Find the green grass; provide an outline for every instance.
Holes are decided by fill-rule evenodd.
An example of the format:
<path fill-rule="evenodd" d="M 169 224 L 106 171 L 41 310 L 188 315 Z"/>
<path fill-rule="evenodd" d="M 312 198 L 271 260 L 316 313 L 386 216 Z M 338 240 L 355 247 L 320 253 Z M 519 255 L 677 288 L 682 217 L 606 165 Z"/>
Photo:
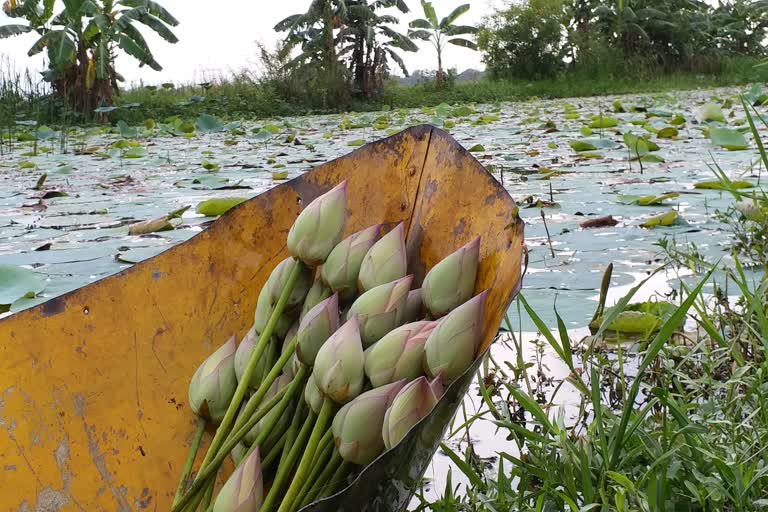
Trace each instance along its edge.
<path fill-rule="evenodd" d="M 419 510 L 496 512 L 501 510 L 636 511 L 763 511 L 768 505 L 768 355 L 768 278 L 766 274 L 766 239 L 746 228 L 733 231 L 735 239 L 749 238 L 750 244 L 737 244 L 732 267 L 700 261 L 690 270 L 703 270 L 695 287 L 679 285 L 680 305 L 649 341 L 633 347 L 596 343 L 597 339 L 640 286 L 633 288 L 593 334 L 579 343 L 571 339 L 561 324 L 555 332 L 520 298 L 518 312 L 524 308 L 540 330 L 533 344 L 537 347 L 549 346 L 570 371 L 566 377 L 545 375 L 549 371 L 539 356 L 536 364 L 523 360 L 521 336 L 510 335 L 517 361 L 489 361 L 484 374 L 478 377 L 483 407 L 454 431 L 467 448 L 456 450 L 443 443 L 442 449 L 472 485 L 458 488 L 449 480 L 440 498 L 431 501 L 422 495 Z M 490 419 L 512 447 L 498 452 L 493 472 L 476 456 L 466 431 L 479 419 Z M 746 194 L 731 186 L 729 178 L 714 164 L 713 170 L 724 190 L 732 194 L 735 201 L 744 201 Z M 757 126 L 767 123 L 745 102 L 745 111 L 753 137 L 760 141 Z M 575 417 L 563 414 L 560 391 L 569 385 L 578 395 L 570 401 L 570 412 L 576 411 Z M 744 257 L 762 274 L 755 280 L 747 277 L 741 262 Z M 730 209 L 733 227 L 757 222 Z M 765 195 L 748 194 L 748 199 L 765 208 Z M 726 283 L 715 283 L 712 275 L 716 270 L 727 275 Z M 681 266 L 681 255 L 669 253 L 670 263 Z M 693 320 L 684 333 L 678 327 L 686 317 Z M 759 144 L 762 164 L 768 164 L 768 157 Z M 714 292 L 703 293 L 703 286 L 714 283 Z"/>
<path fill-rule="evenodd" d="M 631 93 L 658 93 L 669 91 L 737 85 L 768 80 L 768 67 L 755 67 L 753 60 L 734 60 L 723 66 L 719 74 L 676 73 L 670 74 L 652 73 L 639 77 L 594 76 L 583 73 L 568 73 L 556 79 L 535 81 L 487 80 L 457 83 L 443 88 L 430 83 L 407 86 L 390 83 L 382 98 L 365 101 L 352 101 L 337 105 L 320 104 L 315 100 L 299 97 L 284 97 L 277 85 L 255 82 L 243 77 L 220 82 L 207 89 L 197 86 L 185 86 L 170 90 L 139 88 L 124 92 L 117 102 L 121 105 L 139 103 L 138 107 L 117 111 L 109 117 L 114 121 L 122 119 L 130 123 L 141 123 L 145 118 L 163 119 L 175 115 L 190 117 L 205 112 L 227 119 L 258 118 L 291 115 L 303 115 L 350 111 L 370 111 L 385 108 L 417 108 L 441 104 L 484 103 L 525 100 L 535 98 L 559 98 Z"/>

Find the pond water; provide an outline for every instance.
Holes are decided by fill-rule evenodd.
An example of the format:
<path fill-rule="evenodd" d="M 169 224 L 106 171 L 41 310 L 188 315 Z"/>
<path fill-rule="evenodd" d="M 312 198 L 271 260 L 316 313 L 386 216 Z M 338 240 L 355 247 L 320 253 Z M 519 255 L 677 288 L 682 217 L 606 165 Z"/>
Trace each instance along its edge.
<path fill-rule="evenodd" d="M 344 155 L 358 146 L 419 123 L 432 123 L 447 130 L 496 176 L 519 203 L 531 258 L 522 293 L 547 324 L 552 326 L 554 303 L 574 338 L 582 337 L 596 307 L 601 278 L 609 262 L 614 264 L 609 305 L 658 267 L 664 256 L 659 239 L 694 244 L 702 257 L 713 262 L 721 257 L 728 265 L 731 240 L 714 214 L 734 201 L 725 191 L 695 188 L 694 184 L 717 179 L 712 169 L 716 164 L 730 177 L 766 190 L 759 159 L 738 98 L 744 87 L 660 94 L 525 102 L 277 119 L 226 125 L 208 119 L 186 136 L 190 126 L 161 124 L 153 128 L 78 129 L 71 132 L 62 153 L 58 134 L 45 133 L 34 156 L 34 142 L 15 142 L 11 152 L 0 157 L 0 264 L 23 265 L 45 277 L 45 289 L 37 298 L 15 301 L 11 313 L 120 271 L 197 234 L 213 220 L 194 213 L 194 205 L 211 197 L 252 197 L 327 160 Z M 143 236 L 128 236 L 128 224 L 154 218 L 189 205 L 177 229 Z M 637 297 L 641 300 L 676 288 L 678 279 L 696 279 L 676 268 L 656 275 Z M 492 423 L 480 422 L 472 430 L 480 456 L 491 455 L 504 441 L 496 437 Z M 640 226 L 651 217 L 672 210 L 680 215 L 674 225 L 649 229 Z M 434 489 L 442 490 L 448 459 L 439 454 L 426 476 L 436 478 Z M 510 319 L 528 341 L 536 330 L 526 314 L 521 319 L 513 303 Z M 581 229 L 583 221 L 610 215 L 617 221 L 611 227 Z M 544 348 L 544 360 L 553 376 L 563 378 L 564 366 Z M 671 195 L 660 204 L 644 207 L 636 204 L 639 197 Z M 723 147 L 722 135 L 730 146 L 742 131 L 747 149 L 734 151 Z M 515 357 L 507 346 L 499 343 L 493 354 L 499 360 Z M 43 190 L 33 190 L 42 173 L 48 173 Z M 537 349 L 532 343 L 525 359 L 535 361 Z M 468 415 L 479 402 L 471 396 L 467 400 Z M 53 190 L 67 193 L 60 197 L 40 198 Z M 646 136 L 652 144 L 625 135 Z M 567 406 L 568 393 L 560 395 Z"/>

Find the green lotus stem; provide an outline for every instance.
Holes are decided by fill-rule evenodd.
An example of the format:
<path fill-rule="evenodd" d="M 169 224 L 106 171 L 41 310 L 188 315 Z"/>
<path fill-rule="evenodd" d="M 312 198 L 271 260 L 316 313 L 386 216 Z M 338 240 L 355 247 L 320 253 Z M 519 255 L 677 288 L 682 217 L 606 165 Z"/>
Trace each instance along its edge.
<path fill-rule="evenodd" d="M 232 429 L 232 433 L 240 430 L 242 426 L 257 409 L 271 386 L 281 373 L 284 366 L 293 354 L 297 341 L 295 336 L 288 344 L 279 359 L 265 377 L 258 389 L 250 398 L 241 412 Z"/>
<path fill-rule="evenodd" d="M 282 489 L 303 449 L 308 436 L 310 435 L 310 431 L 314 432 L 313 428 L 316 418 L 315 414 L 310 410 L 298 435 L 289 452 L 287 457 L 281 462 L 269 492 L 262 505 L 260 512 L 271 512 L 274 508 Z"/>
<path fill-rule="evenodd" d="M 205 468 L 201 468 L 195 480 L 189 490 L 172 509 L 172 512 L 182 512 L 183 508 L 193 497 L 193 493 L 195 493 L 205 484 L 207 479 L 216 473 L 224 459 L 255 425 L 275 407 L 281 409 L 280 414 L 276 414 L 271 425 L 267 425 L 264 430 L 257 438 L 246 454 L 245 459 L 265 439 L 290 403 L 302 387 L 305 376 L 307 372 L 306 368 L 302 367 L 292 383 L 287 387 L 281 390 L 250 418 L 246 424 L 232 436 L 228 437 L 223 447 Z"/>
<path fill-rule="evenodd" d="M 288 391 L 284 396 L 278 407 L 279 413 L 274 415 L 270 423 L 265 426 L 262 432 L 258 435 L 249 449 L 246 453 L 246 456 L 250 455 L 256 448 L 262 444 L 271 433 L 275 426 L 279 421 L 282 414 L 294 398 L 301 395 L 301 391 L 303 388 L 308 371 L 306 367 L 302 367 L 296 375 L 290 385 L 286 388 Z M 242 432 L 243 437 L 255 424 L 250 421 L 238 432 L 238 438 Z"/>
<path fill-rule="evenodd" d="M 195 512 L 202 500 L 206 489 L 201 487 L 191 496 L 189 501 L 186 506 L 181 509 L 184 512 Z"/>
<path fill-rule="evenodd" d="M 189 478 L 200 444 L 203 435 L 205 430 L 206 422 L 205 418 L 199 417 L 194 437 L 191 445 L 188 454 L 182 473 L 180 481 L 173 501 L 173 505 L 176 505 L 188 483 Z"/>
<path fill-rule="evenodd" d="M 280 437 L 273 447 L 269 451 L 264 459 L 261 464 L 263 470 L 265 471 L 276 461 L 283 451 L 283 447 L 287 444 L 287 430 Z"/>
<path fill-rule="evenodd" d="M 326 487 L 320 494 L 318 498 L 321 498 L 329 496 L 333 494 L 346 477 L 348 470 L 351 465 L 348 461 L 342 461 L 340 465 L 339 465 L 331 478 L 329 483 Z"/>
<path fill-rule="evenodd" d="M 210 482 L 205 491 L 201 505 L 201 510 L 205 511 L 212 510 L 213 506 L 212 499 L 213 493 L 215 486 L 215 477 L 210 480 Z"/>
<path fill-rule="evenodd" d="M 327 428 L 333 412 L 333 402 L 330 398 L 325 398 L 322 408 L 319 414 L 303 456 L 289 488 L 279 507 L 278 512 L 287 512 L 292 510 L 292 505 L 311 470 L 311 464 L 319 443 Z"/>
<path fill-rule="evenodd" d="M 325 469 L 325 465 L 333 452 L 333 447 L 330 441 L 333 439 L 332 432 L 328 430 L 318 446 L 316 454 L 312 462 L 312 471 L 304 483 L 294 502 L 300 505 L 296 508 L 301 508 L 302 504 L 314 482 L 316 481 L 320 473 Z M 327 438 L 328 442 L 323 443 Z"/>
<path fill-rule="evenodd" d="M 200 471 L 207 467 L 217 455 L 222 445 L 226 439 L 235 420 L 242 401 L 247 391 L 259 361 L 265 349 L 271 338 L 276 325 L 285 308 L 302 269 L 302 264 L 298 261 L 293 267 L 268 322 L 255 347 L 229 406 L 200 467 Z M 263 383 L 259 390 L 265 387 Z"/>
<path fill-rule="evenodd" d="M 303 405 L 305 405 L 305 401 L 300 398 L 298 410 L 295 413 L 289 428 L 286 433 L 286 442 L 285 442 L 279 459 L 280 463 L 278 466 L 286 459 L 290 451 L 293 446 L 299 431 L 302 425 L 302 415 L 299 410 L 303 410 Z"/>
<path fill-rule="evenodd" d="M 317 497 L 321 491 L 329 481 L 336 470 L 343 460 L 337 450 L 333 450 L 330 460 L 323 470 L 322 472 L 312 484 L 310 489 L 304 497 L 299 506 L 301 508 L 316 500 Z"/>

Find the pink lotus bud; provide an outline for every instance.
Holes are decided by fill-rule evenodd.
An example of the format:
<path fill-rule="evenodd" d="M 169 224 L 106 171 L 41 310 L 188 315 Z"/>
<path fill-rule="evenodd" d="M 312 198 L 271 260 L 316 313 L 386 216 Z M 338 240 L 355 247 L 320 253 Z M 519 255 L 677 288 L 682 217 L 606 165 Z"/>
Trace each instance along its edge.
<path fill-rule="evenodd" d="M 406 324 L 391 331 L 366 351 L 365 371 L 372 385 L 376 387 L 403 379 L 411 380 L 415 379 L 423 374 L 424 346 L 429 335 L 436 326 L 438 322 L 420 321 Z"/>
<path fill-rule="evenodd" d="M 470 299 L 474 291 L 479 259 L 480 237 L 472 241 L 446 257 L 434 266 L 427 274 L 422 285 L 422 297 L 425 305 L 435 318 L 442 317 L 450 311 Z"/>
<path fill-rule="evenodd" d="M 362 263 L 365 256 L 380 237 L 381 224 L 377 224 L 350 236 L 337 245 L 331 252 L 321 269 L 322 280 L 344 299 L 350 299 L 357 290 L 358 279 Z"/>
<path fill-rule="evenodd" d="M 359 287 L 361 291 L 368 291 L 378 286 L 404 277 L 407 273 L 407 264 L 403 222 L 402 222 L 374 244 L 366 254 L 361 265 L 358 278 Z"/>
<path fill-rule="evenodd" d="M 363 393 L 342 407 L 336 415 L 333 421 L 332 427 L 336 448 L 343 459 L 354 464 L 365 465 L 373 461 L 384 449 L 382 434 L 383 421 L 387 410 L 390 406 L 398 392 L 405 386 L 405 379 Z"/>
<path fill-rule="evenodd" d="M 316 385 L 324 395 L 341 404 L 348 402 L 361 392 L 364 384 L 364 357 L 357 317 L 352 315 L 320 348 L 315 359 L 313 374 Z"/>
<path fill-rule="evenodd" d="M 324 396 L 315 382 L 314 373 L 308 380 L 304 392 L 304 398 L 306 403 L 315 414 L 319 414 L 323 404 Z"/>
<path fill-rule="evenodd" d="M 247 333 L 237 348 L 234 360 L 234 366 L 236 377 L 238 382 L 241 380 L 250 359 L 251 354 L 257 343 L 259 335 L 253 326 Z M 271 362 L 269 357 L 264 357 L 270 352 L 268 349 L 258 362 L 248 387 L 257 388 L 271 368 Z"/>
<path fill-rule="evenodd" d="M 214 503 L 213 512 L 253 512 L 259 510 L 263 502 L 263 480 L 259 450 L 258 446 L 235 470 L 221 489 Z"/>
<path fill-rule="evenodd" d="M 347 180 L 314 200 L 302 210 L 288 233 L 287 242 L 289 253 L 309 266 L 314 267 L 324 262 L 331 251 L 340 241 L 343 234 L 346 218 L 346 194 Z"/>
<path fill-rule="evenodd" d="M 307 312 L 318 304 L 332 295 L 332 290 L 325 285 L 320 277 L 320 272 L 318 271 L 312 285 L 307 294 L 302 307 L 301 313 L 299 318 L 303 319 Z"/>
<path fill-rule="evenodd" d="M 234 364 L 235 354 L 237 346 L 234 335 L 228 341 L 207 358 L 196 371 L 189 385 L 189 404 L 194 413 L 215 423 L 220 423 L 228 408 L 237 386 Z"/>
<path fill-rule="evenodd" d="M 409 291 L 406 301 L 406 305 L 403 322 L 408 323 L 414 322 L 424 317 L 422 314 L 422 288 Z"/>
<path fill-rule="evenodd" d="M 278 264 L 270 275 L 265 286 L 269 292 L 270 306 L 274 306 L 277 302 L 290 275 L 296 265 L 300 265 L 300 271 L 299 276 L 289 297 L 286 307 L 287 310 L 295 310 L 303 304 L 308 293 L 313 283 L 312 274 L 311 270 L 301 263 L 291 257 L 287 257 Z"/>
<path fill-rule="evenodd" d="M 382 430 L 383 439 L 386 449 L 390 449 L 398 444 L 417 423 L 431 412 L 438 400 L 433 391 L 428 380 L 422 376 L 403 387 L 394 399 L 392 404 L 385 414 Z"/>
<path fill-rule="evenodd" d="M 488 293 L 487 289 L 455 309 L 441 319 L 426 341 L 425 350 L 425 364 L 429 375 L 434 377 L 440 375 L 444 382 L 451 382 L 461 375 L 474 361 L 481 339 L 484 320 L 485 303 Z"/>
<path fill-rule="evenodd" d="M 378 286 L 362 294 L 352 305 L 347 314 L 348 318 L 355 315 L 359 318 L 361 338 L 366 348 L 379 340 L 387 333 L 403 323 L 407 297 L 414 276 L 410 275 L 395 281 Z"/>
<path fill-rule="evenodd" d="M 308 312 L 301 321 L 297 334 L 298 342 L 296 348 L 298 359 L 305 365 L 310 367 L 314 365 L 315 358 L 320 348 L 326 341 L 339 327 L 338 295 L 334 293 L 331 297 L 319 303 Z"/>
<path fill-rule="evenodd" d="M 437 375 L 430 383 L 430 388 L 438 401 L 442 398 L 445 390 L 444 388 L 443 381 L 440 375 Z"/>

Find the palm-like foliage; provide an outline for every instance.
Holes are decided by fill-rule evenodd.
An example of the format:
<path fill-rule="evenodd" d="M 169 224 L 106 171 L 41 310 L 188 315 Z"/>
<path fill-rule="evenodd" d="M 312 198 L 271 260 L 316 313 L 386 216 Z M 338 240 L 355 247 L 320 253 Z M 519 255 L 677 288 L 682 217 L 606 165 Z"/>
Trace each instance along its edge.
<path fill-rule="evenodd" d="M 63 10 L 54 15 L 54 0 L 6 0 L 2 8 L 9 17 L 27 20 L 25 24 L 11 24 L 0 27 L 0 38 L 36 31 L 39 36 L 27 53 L 32 56 L 47 50 L 48 68 L 43 74 L 45 79 L 52 83 L 55 90 L 79 112 L 84 112 L 104 103 L 110 103 L 112 96 L 117 90 L 117 82 L 122 79 L 113 66 L 116 52 L 122 51 L 135 58 L 142 66 L 147 65 L 156 70 L 162 69 L 154 57 L 145 39 L 136 25 L 140 24 L 155 32 L 166 41 L 173 43 L 179 41 L 168 26 L 178 26 L 178 21 L 162 6 L 151 0 L 63 0 Z"/>
<path fill-rule="evenodd" d="M 283 53 L 288 53 L 298 50 L 296 56 L 288 62 L 287 67 L 303 73 L 317 73 L 320 69 L 323 73 L 339 76 L 348 74 L 351 78 L 353 92 L 369 97 L 378 93 L 389 70 L 389 59 L 394 60 L 407 75 L 407 70 L 397 50 L 416 51 L 418 47 L 409 39 L 392 28 L 399 20 L 390 14 L 381 14 L 382 9 L 395 8 L 404 13 L 409 11 L 403 0 L 313 0 L 307 12 L 287 17 L 274 27 L 277 32 L 288 32 L 284 41 Z"/>
<path fill-rule="evenodd" d="M 471 49 L 477 50 L 476 44 L 469 39 L 457 36 L 476 34 L 477 30 L 475 26 L 457 25 L 453 23 L 471 8 L 469 4 L 464 4 L 458 7 L 446 17 L 439 21 L 432 3 L 426 0 L 420 0 L 425 18 L 417 19 L 410 23 L 409 38 L 430 41 L 437 51 L 438 64 L 437 81 L 442 83 L 444 75 L 442 63 L 442 53 L 446 45 L 450 44 Z"/>

